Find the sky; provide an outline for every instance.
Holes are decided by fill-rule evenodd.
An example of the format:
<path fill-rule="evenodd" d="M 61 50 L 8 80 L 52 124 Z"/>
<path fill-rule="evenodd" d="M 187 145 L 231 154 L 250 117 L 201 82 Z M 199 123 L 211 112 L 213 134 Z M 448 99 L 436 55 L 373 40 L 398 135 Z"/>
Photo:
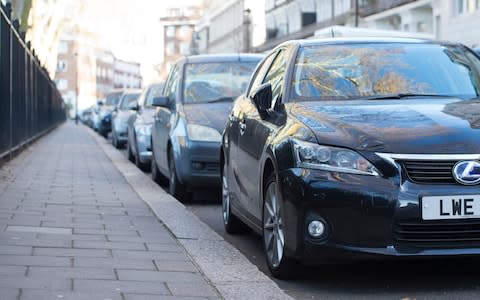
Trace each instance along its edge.
<path fill-rule="evenodd" d="M 145 84 L 155 81 L 157 74 L 153 67 L 161 63 L 163 53 L 162 28 L 158 19 L 164 14 L 167 7 L 189 5 L 197 5 L 201 3 L 201 0 L 176 0 L 172 1 L 158 0 L 83 0 L 85 4 L 84 11 L 84 20 L 85 24 L 90 30 L 98 35 L 101 44 L 110 46 L 112 51 L 117 58 L 125 60 L 140 62 L 142 66 L 142 73 Z"/>

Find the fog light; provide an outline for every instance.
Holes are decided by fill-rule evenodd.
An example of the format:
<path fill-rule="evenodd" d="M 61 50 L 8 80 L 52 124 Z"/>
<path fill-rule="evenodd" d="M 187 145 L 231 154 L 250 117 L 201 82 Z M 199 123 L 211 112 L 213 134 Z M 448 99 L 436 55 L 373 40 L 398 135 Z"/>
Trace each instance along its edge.
<path fill-rule="evenodd" d="M 325 232 L 325 225 L 322 221 L 314 220 L 315 221 L 311 221 L 308 226 L 308 231 L 311 237 L 318 238 L 322 236 Z"/>
<path fill-rule="evenodd" d="M 204 163 L 200 162 L 192 162 L 192 165 L 193 169 L 197 170 L 201 170 L 204 169 Z"/>

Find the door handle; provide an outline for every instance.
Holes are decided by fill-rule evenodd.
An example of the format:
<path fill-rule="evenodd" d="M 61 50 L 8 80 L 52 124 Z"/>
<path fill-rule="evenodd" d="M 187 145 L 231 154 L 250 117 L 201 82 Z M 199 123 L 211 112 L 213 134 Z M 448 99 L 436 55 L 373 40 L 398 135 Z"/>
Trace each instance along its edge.
<path fill-rule="evenodd" d="M 239 130 L 241 135 L 243 135 L 244 134 L 246 129 L 246 125 L 245 120 L 241 120 L 239 123 Z"/>

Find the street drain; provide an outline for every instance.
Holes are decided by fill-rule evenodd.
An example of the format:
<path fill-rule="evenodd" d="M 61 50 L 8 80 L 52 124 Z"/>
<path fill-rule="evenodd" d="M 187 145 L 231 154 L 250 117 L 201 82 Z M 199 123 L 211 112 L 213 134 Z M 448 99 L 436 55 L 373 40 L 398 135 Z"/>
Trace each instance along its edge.
<path fill-rule="evenodd" d="M 65 228 L 45 227 L 25 226 L 8 225 L 6 229 L 6 231 L 15 232 L 29 232 L 40 233 L 59 234 L 72 234 L 72 229 L 70 228 Z"/>

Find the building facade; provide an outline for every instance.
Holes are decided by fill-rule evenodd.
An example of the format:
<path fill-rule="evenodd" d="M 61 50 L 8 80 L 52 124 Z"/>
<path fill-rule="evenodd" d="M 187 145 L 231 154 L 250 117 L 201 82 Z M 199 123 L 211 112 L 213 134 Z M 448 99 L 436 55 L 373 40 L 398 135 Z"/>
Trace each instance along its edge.
<path fill-rule="evenodd" d="M 55 75 L 55 81 L 60 92 L 66 103 L 74 107 L 77 100 L 79 109 L 83 109 L 96 103 L 97 98 L 96 73 L 96 37 L 90 32 L 86 31 L 79 27 L 75 27 L 74 29 L 65 33 L 62 37 L 58 44 L 58 49 L 54 52 L 58 54 Z"/>
<path fill-rule="evenodd" d="M 142 88 L 142 83 L 141 68 L 140 63 L 135 62 L 131 62 L 118 59 L 114 59 L 113 83 L 113 87 L 116 88 L 128 89 L 129 88 Z"/>
<path fill-rule="evenodd" d="M 264 42 L 265 36 L 264 0 L 232 0 L 226 1 L 216 0 L 209 2 L 205 8 L 205 12 L 203 17 L 197 24 L 192 44 L 195 53 L 220 53 L 251 52 L 254 47 Z"/>
<path fill-rule="evenodd" d="M 480 36 L 476 30 L 480 25 L 480 0 L 420 0 L 418 1 L 409 1 L 408 3 L 391 8 L 381 10 L 377 13 L 366 15 L 365 20 L 367 26 L 375 28 L 401 30 L 412 32 L 422 32 L 431 34 L 437 39 L 464 43 L 468 46 L 476 46 L 480 45 Z"/>
<path fill-rule="evenodd" d="M 166 79 L 171 66 L 178 59 L 183 56 L 190 55 L 192 51 L 192 39 L 196 23 L 200 18 L 203 12 L 203 6 L 188 6 L 186 7 L 179 7 L 167 9 L 166 16 L 160 18 L 160 22 L 163 27 L 163 39 L 164 43 L 163 62 L 159 71 L 161 78 Z"/>
<path fill-rule="evenodd" d="M 114 76 L 115 58 L 112 52 L 108 50 L 101 49 L 97 49 L 96 52 L 96 99 L 104 99 L 109 91 L 114 88 Z"/>

